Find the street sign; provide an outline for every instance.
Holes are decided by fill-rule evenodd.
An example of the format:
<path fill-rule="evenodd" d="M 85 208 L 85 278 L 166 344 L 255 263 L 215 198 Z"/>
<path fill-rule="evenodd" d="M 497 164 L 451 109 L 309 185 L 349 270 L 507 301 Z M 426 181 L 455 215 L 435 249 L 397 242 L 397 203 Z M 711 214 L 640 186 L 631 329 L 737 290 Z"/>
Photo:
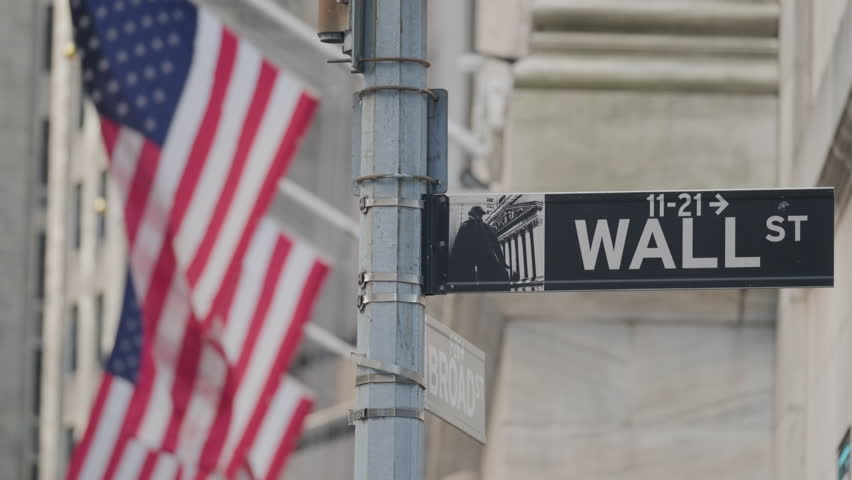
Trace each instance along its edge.
<path fill-rule="evenodd" d="M 426 294 L 492 291 L 553 291 L 783 287 L 828 287 L 833 285 L 834 191 L 830 188 L 765 190 L 660 191 L 642 192 L 429 196 L 424 228 L 424 278 Z"/>
<path fill-rule="evenodd" d="M 425 352 L 426 410 L 442 419 L 483 444 L 486 442 L 485 364 L 485 353 L 444 325 L 427 315 L 426 320 Z"/>

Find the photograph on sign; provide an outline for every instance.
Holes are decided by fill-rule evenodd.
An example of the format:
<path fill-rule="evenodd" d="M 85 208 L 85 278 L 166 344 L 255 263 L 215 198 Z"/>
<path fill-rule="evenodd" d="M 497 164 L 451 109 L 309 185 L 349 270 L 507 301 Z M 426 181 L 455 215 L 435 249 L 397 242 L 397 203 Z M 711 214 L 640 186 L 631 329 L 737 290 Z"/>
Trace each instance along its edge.
<path fill-rule="evenodd" d="M 450 197 L 449 214 L 449 265 L 448 276 L 453 284 L 463 284 L 471 290 L 540 291 L 544 289 L 544 261 L 545 249 L 544 226 L 544 194 L 478 196 L 473 202 L 471 197 L 466 197 L 461 201 L 454 201 L 458 197 Z"/>
<path fill-rule="evenodd" d="M 453 195 L 442 198 L 430 219 L 437 224 L 428 229 L 444 237 L 430 239 L 429 245 L 446 246 L 444 251 L 429 251 L 425 264 L 426 294 L 462 292 L 613 290 L 781 287 L 825 287 L 833 285 L 834 191 L 830 188 L 785 189 L 473 195 Z"/>

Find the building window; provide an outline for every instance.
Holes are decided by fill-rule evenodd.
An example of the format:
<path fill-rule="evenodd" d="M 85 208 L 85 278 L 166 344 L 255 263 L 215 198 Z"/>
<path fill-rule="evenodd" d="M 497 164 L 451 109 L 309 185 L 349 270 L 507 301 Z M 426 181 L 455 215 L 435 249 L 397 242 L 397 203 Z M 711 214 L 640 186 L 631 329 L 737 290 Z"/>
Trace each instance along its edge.
<path fill-rule="evenodd" d="M 50 150 L 50 120 L 47 118 L 43 118 L 41 126 L 41 143 L 39 163 L 40 165 L 40 182 L 45 187 L 48 183 Z"/>
<path fill-rule="evenodd" d="M 74 433 L 73 428 L 69 427 L 65 427 L 65 446 L 66 462 L 69 464 L 73 454 L 73 450 L 75 446 Z"/>
<path fill-rule="evenodd" d="M 45 284 L 45 266 L 46 244 L 46 233 L 42 232 L 37 236 L 36 280 L 35 290 L 37 300 L 44 300 Z"/>
<path fill-rule="evenodd" d="M 82 221 L 83 187 L 82 183 L 77 183 L 74 187 L 73 207 L 74 211 L 72 216 L 73 220 L 73 230 L 72 235 L 73 247 L 76 251 L 80 249 L 82 240 Z"/>
<path fill-rule="evenodd" d="M 98 190 L 98 196 L 95 207 L 97 214 L 97 238 L 100 240 L 105 240 L 107 233 L 107 219 L 106 217 L 108 204 L 107 202 L 108 180 L 108 172 L 105 168 L 100 174 Z"/>
<path fill-rule="evenodd" d="M 45 72 L 48 73 L 51 71 L 52 59 L 53 13 L 53 5 L 47 5 L 45 12 L 44 25 L 43 57 L 43 67 Z"/>
<path fill-rule="evenodd" d="M 41 389 L 42 367 L 42 350 L 40 346 L 38 346 L 34 349 L 33 356 L 34 354 L 33 363 L 33 400 L 32 410 L 34 417 L 38 418 L 40 414 L 41 402 Z"/>
<path fill-rule="evenodd" d="M 39 345 L 42 339 L 43 331 L 44 314 L 43 307 L 40 305 L 35 308 L 33 321 L 34 325 L 34 339 Z"/>
<path fill-rule="evenodd" d="M 82 128 L 85 123 L 85 108 L 86 100 L 85 102 L 86 95 L 85 84 L 82 77 L 83 73 L 82 64 L 80 68 L 79 89 L 78 109 L 77 114 L 77 124 L 78 128 Z"/>
<path fill-rule="evenodd" d="M 31 438 L 30 440 L 32 444 L 30 450 L 34 463 L 36 463 L 39 455 L 40 447 L 40 432 L 37 418 L 34 423 L 31 427 Z"/>
<path fill-rule="evenodd" d="M 77 305 L 73 305 L 70 309 L 66 332 L 66 346 L 65 350 L 66 354 L 66 372 L 70 374 L 75 373 L 77 369 L 78 337 L 78 331 L 79 311 Z"/>
<path fill-rule="evenodd" d="M 848 428 L 843 439 L 838 447 L 838 480 L 850 480 L 850 431 Z"/>
<path fill-rule="evenodd" d="M 104 365 L 103 338 L 104 312 L 104 297 L 103 293 L 98 293 L 95 298 L 95 342 L 96 358 L 99 364 Z"/>

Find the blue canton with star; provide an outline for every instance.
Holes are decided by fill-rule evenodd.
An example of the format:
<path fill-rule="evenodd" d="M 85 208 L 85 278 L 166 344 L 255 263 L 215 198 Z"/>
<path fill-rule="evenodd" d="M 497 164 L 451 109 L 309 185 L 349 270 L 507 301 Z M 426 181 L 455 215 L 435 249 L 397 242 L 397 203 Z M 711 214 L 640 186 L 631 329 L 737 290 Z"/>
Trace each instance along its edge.
<path fill-rule="evenodd" d="M 160 146 L 164 144 L 184 87 L 193 56 L 197 17 L 197 8 L 186 0 L 71 0 L 76 46 L 82 58 L 82 77 L 85 90 L 101 114 L 115 122 L 135 129 Z"/>
<path fill-rule="evenodd" d="M 121 314 L 114 347 L 106 365 L 106 371 L 114 376 L 120 377 L 132 383 L 136 382 L 138 372 L 140 367 L 143 343 L 143 316 L 137 301 L 135 291 L 130 273 L 128 272 L 126 282 Z"/>

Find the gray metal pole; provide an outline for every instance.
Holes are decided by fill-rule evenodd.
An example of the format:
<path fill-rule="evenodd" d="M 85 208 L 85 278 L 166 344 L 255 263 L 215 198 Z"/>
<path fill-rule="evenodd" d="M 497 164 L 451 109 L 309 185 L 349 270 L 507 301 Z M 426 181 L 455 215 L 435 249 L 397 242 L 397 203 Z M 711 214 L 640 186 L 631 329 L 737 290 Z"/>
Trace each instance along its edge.
<path fill-rule="evenodd" d="M 361 176 L 392 174 L 396 177 L 367 180 L 360 183 L 362 198 L 377 200 L 381 203 L 393 203 L 392 198 L 417 202 L 426 191 L 426 185 L 413 176 L 425 176 L 427 172 L 427 102 L 432 100 L 425 93 L 388 89 L 364 91 L 361 100 Z M 421 210 L 394 206 L 371 207 L 361 218 L 360 271 L 377 274 L 396 274 L 397 281 L 379 281 L 367 283 L 363 292 L 367 299 L 392 298 L 407 300 L 419 298 L 420 285 L 398 281 L 420 275 L 421 251 Z M 355 448 L 354 479 L 359 480 L 422 480 L 424 473 L 424 425 L 423 420 L 406 416 L 377 416 L 355 421 Z M 357 349 L 369 359 L 423 374 L 424 368 L 424 306 L 403 301 L 367 303 L 358 315 Z M 413 58 L 426 60 L 426 0 L 363 0 L 367 50 L 375 58 Z M 420 411 L 424 408 L 424 391 L 420 386 L 410 383 L 368 383 L 356 387 L 356 412 L 363 409 L 399 415 L 403 412 Z M 362 66 L 366 87 L 402 86 L 422 89 L 426 87 L 426 65 L 409 61 L 365 62 Z M 377 373 L 374 369 L 358 367 L 358 375 Z"/>

